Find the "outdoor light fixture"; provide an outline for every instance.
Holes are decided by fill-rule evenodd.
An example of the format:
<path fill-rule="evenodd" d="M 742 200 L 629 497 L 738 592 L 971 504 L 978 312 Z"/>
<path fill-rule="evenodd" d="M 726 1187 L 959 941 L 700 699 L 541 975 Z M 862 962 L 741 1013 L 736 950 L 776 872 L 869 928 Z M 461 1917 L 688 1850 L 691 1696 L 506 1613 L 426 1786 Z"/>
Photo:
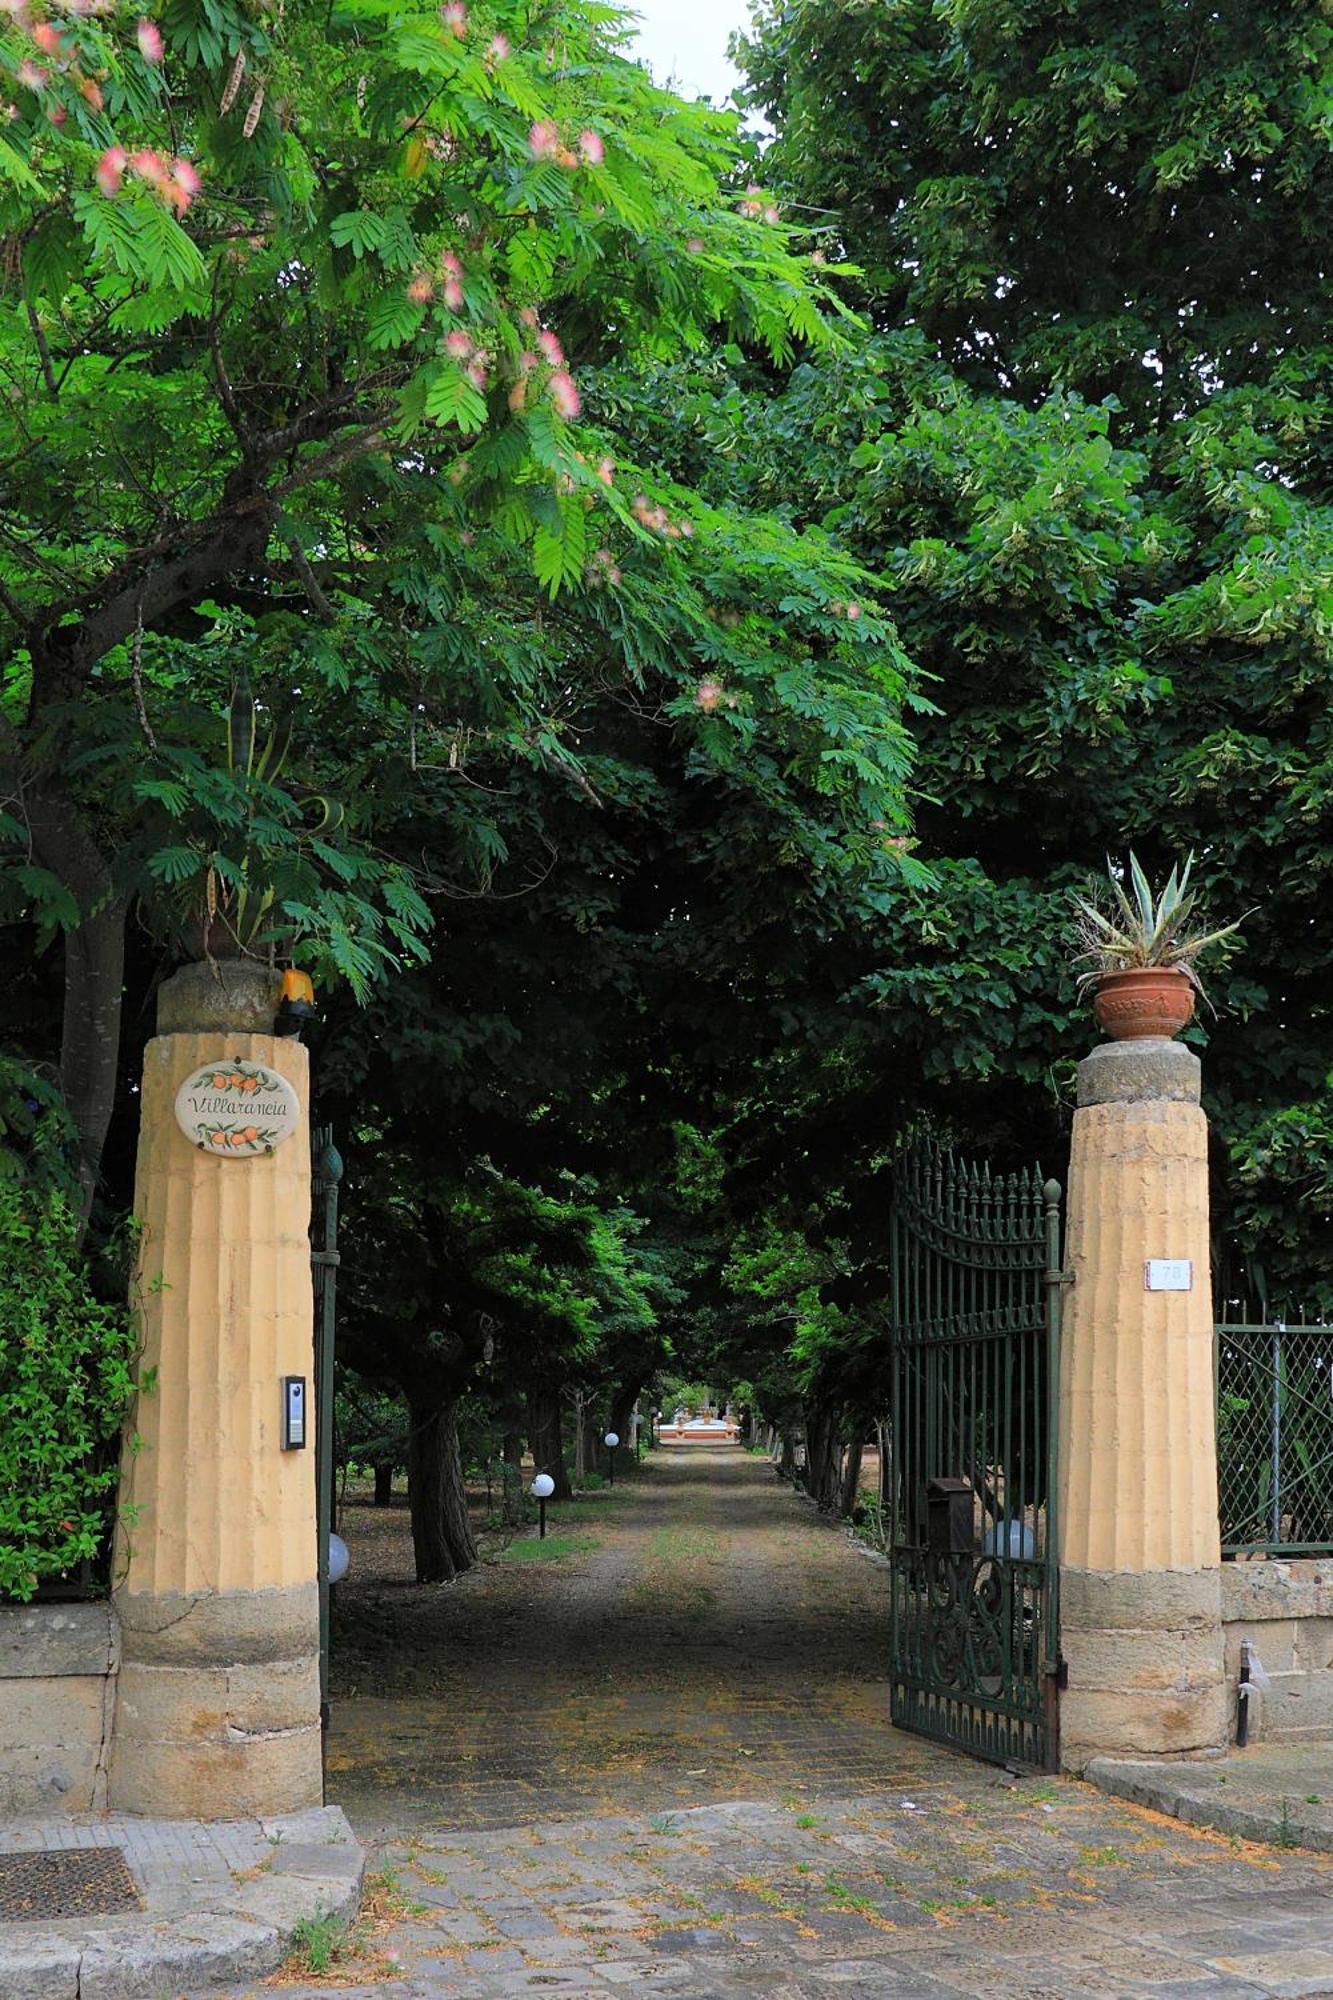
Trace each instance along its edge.
<path fill-rule="evenodd" d="M 340 1582 L 348 1574 L 349 1564 L 349 1552 L 345 1541 L 335 1533 L 330 1533 L 328 1543 L 328 1580 L 331 1585 Z"/>
<path fill-rule="evenodd" d="M 615 1456 L 615 1451 L 620 1441 L 618 1433 L 609 1430 L 605 1435 L 604 1442 L 608 1450 L 609 1470 L 609 1485 L 614 1486 Z"/>
<path fill-rule="evenodd" d="M 279 1035 L 300 1039 L 306 1025 L 315 1018 L 317 1012 L 313 984 L 308 973 L 294 969 L 287 969 L 283 975 L 281 1001 L 277 1012 L 276 1031 Z"/>
<path fill-rule="evenodd" d="M 546 1530 L 546 1502 L 554 1494 L 555 1484 L 552 1476 L 542 1471 L 536 1475 L 531 1484 L 530 1491 L 539 1502 L 539 1538 L 545 1538 Z"/>

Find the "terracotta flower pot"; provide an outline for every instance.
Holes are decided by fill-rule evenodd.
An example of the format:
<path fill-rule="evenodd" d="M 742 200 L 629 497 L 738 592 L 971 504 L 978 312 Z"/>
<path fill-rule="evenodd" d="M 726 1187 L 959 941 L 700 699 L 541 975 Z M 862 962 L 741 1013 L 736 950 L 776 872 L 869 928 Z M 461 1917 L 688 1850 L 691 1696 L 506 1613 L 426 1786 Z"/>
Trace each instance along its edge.
<path fill-rule="evenodd" d="M 1195 990 L 1183 971 L 1166 967 L 1129 968 L 1103 974 L 1096 986 L 1094 1008 L 1097 1021 L 1105 1033 L 1114 1040 L 1154 1036 L 1170 1038 L 1187 1024 L 1194 1014 Z"/>

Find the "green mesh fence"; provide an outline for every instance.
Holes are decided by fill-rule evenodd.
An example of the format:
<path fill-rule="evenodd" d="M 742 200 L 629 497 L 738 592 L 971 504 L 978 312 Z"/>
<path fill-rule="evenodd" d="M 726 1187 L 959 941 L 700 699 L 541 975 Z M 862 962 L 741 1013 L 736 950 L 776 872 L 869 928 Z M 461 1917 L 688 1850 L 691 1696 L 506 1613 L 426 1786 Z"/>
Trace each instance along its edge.
<path fill-rule="evenodd" d="M 1273 1324 L 1223 1323 L 1216 1327 L 1216 1362 L 1220 1525 L 1223 1554 L 1333 1555 L 1333 1325 L 1302 1322 Z"/>

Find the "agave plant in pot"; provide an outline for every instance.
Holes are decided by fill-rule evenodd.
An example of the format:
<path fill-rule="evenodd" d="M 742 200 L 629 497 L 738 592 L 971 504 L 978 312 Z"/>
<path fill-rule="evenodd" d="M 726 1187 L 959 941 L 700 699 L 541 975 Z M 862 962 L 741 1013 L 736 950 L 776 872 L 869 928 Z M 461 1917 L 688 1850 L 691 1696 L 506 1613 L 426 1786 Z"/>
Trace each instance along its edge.
<path fill-rule="evenodd" d="M 1220 928 L 1208 929 L 1195 891 L 1190 884 L 1194 855 L 1172 871 L 1160 894 L 1155 894 L 1137 858 L 1130 852 L 1127 888 L 1123 871 L 1108 863 L 1110 897 L 1101 902 L 1079 895 L 1074 896 L 1079 989 L 1093 988 L 1095 1017 L 1105 1033 L 1113 1039 L 1176 1035 L 1193 1017 L 1196 995 L 1206 998 L 1197 970 L 1199 959 L 1236 939 L 1241 919 Z"/>

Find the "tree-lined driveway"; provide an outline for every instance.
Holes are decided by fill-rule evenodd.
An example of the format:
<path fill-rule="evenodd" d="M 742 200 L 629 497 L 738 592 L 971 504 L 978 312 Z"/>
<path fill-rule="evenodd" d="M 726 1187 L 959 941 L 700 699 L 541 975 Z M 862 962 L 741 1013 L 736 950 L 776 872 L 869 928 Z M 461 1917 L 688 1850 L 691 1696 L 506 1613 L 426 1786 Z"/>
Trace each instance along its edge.
<path fill-rule="evenodd" d="M 1245 1845 L 1121 1805 L 1072 1780 L 1016 1777 L 896 1733 L 887 1725 L 885 1574 L 755 1460 L 732 1448 L 658 1452 L 640 1479 L 556 1514 L 553 1533 L 587 1545 L 546 1560 L 529 1548 L 457 1584 L 430 1589 L 364 1578 L 343 1602 L 330 1783 L 394 1884 L 387 1917 L 367 1940 L 372 1956 L 333 1983 L 288 1984 L 289 1993 L 394 1993 L 406 2000 L 477 2000 L 536 1993 L 600 2000 L 635 1989 L 699 2000 L 754 1994 L 801 2000 L 867 1995 L 1053 2000 L 1159 1995 L 1168 2000 L 1333 1994 L 1333 1860 Z"/>
<path fill-rule="evenodd" d="M 517 1817 L 637 1808 L 649 1814 L 717 1800 L 900 1784 L 953 1761 L 888 1726 L 886 1571 L 848 1546 L 845 1535 L 779 1482 L 767 1464 L 731 1446 L 665 1446 L 636 1480 L 550 1513 L 550 1536 L 585 1546 L 555 1561 L 508 1559 L 447 1587 L 365 1587 L 335 1652 L 338 1700 L 329 1762 L 334 1796 L 372 1822 L 399 1823 L 404 1810 L 469 1826 L 513 1824 Z"/>

